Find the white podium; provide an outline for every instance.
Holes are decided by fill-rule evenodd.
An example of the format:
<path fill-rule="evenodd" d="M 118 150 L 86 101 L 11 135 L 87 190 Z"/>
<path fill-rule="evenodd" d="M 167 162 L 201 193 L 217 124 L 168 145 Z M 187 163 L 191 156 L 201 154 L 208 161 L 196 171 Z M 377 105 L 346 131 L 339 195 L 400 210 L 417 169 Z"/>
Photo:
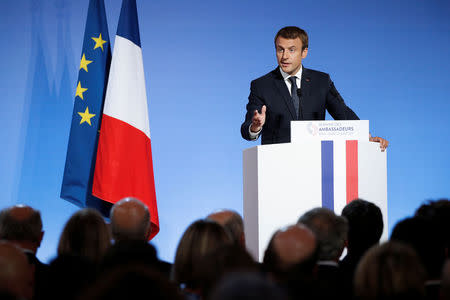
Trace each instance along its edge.
<path fill-rule="evenodd" d="M 379 206 L 383 214 L 384 229 L 382 239 L 387 239 L 388 228 L 387 223 L 387 162 L 386 152 L 381 152 L 379 144 L 368 141 L 368 121 L 297 121 L 292 126 L 291 143 L 256 146 L 243 151 L 243 173 L 244 223 L 247 247 L 254 258 L 262 261 L 264 252 L 273 233 L 284 226 L 295 224 L 302 214 L 315 207 L 328 207 L 340 215 L 344 205 L 357 198 L 361 198 L 374 203 Z M 352 127 L 355 132 L 349 132 Z"/>

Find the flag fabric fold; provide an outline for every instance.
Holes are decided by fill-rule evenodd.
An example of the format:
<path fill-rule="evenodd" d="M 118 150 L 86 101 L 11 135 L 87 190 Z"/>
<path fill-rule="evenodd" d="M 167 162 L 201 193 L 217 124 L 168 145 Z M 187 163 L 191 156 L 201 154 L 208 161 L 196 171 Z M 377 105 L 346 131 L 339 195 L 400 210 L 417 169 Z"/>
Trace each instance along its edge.
<path fill-rule="evenodd" d="M 154 179 L 150 133 L 143 63 L 136 4 L 136 0 L 123 0 L 117 32 L 103 111 L 92 191 L 95 196 L 113 204 L 124 197 L 136 197 L 145 203 L 150 210 L 152 231 L 151 239 L 159 232 L 159 224 Z"/>
<path fill-rule="evenodd" d="M 92 191 L 92 183 L 97 149 L 98 133 L 100 126 L 104 99 L 111 60 L 111 52 L 104 0 L 90 0 L 87 17 L 75 95 L 73 113 L 60 197 L 82 207 L 92 207 L 98 209 L 104 216 L 108 216 L 111 204 L 93 196 Z"/>

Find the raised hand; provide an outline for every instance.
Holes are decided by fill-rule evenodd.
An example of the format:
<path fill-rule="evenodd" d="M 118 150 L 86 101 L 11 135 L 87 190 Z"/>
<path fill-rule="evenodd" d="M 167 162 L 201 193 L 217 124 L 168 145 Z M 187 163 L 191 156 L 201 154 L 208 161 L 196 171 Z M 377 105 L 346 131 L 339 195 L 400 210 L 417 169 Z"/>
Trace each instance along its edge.
<path fill-rule="evenodd" d="M 262 128 L 265 122 L 266 116 L 266 107 L 264 104 L 261 109 L 261 113 L 258 112 L 258 110 L 255 110 L 252 119 L 252 123 L 250 129 L 253 132 L 259 132 Z"/>

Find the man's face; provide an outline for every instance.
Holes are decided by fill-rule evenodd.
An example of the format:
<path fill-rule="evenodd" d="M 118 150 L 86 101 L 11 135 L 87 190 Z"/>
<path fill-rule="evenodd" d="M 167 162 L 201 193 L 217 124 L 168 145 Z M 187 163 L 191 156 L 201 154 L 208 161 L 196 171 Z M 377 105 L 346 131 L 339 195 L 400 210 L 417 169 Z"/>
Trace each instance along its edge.
<path fill-rule="evenodd" d="M 302 48 L 303 46 L 300 38 L 292 39 L 286 39 L 280 36 L 276 41 L 276 50 L 277 60 L 279 65 L 283 71 L 290 75 L 296 74 L 299 70 L 301 66 L 302 59 L 306 58 L 308 49 L 306 47 L 303 51 Z"/>

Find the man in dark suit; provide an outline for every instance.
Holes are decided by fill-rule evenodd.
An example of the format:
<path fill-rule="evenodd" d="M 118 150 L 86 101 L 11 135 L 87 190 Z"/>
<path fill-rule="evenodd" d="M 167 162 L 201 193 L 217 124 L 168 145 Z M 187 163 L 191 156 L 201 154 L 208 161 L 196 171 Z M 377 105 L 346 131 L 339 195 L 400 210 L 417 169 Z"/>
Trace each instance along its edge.
<path fill-rule="evenodd" d="M 275 38 L 276 55 L 279 67 L 265 75 L 251 82 L 251 90 L 245 120 L 241 127 L 242 138 L 249 140 L 256 140 L 261 134 L 262 144 L 285 143 L 290 142 L 290 121 L 295 120 L 324 120 L 326 109 L 335 120 L 359 120 L 358 116 L 347 106 L 335 87 L 328 74 L 304 68 L 301 61 L 308 55 L 308 37 L 306 32 L 298 27 L 291 26 L 280 29 Z M 387 141 L 379 137 L 370 137 L 371 141 L 379 142 L 383 151 L 388 145 Z"/>

